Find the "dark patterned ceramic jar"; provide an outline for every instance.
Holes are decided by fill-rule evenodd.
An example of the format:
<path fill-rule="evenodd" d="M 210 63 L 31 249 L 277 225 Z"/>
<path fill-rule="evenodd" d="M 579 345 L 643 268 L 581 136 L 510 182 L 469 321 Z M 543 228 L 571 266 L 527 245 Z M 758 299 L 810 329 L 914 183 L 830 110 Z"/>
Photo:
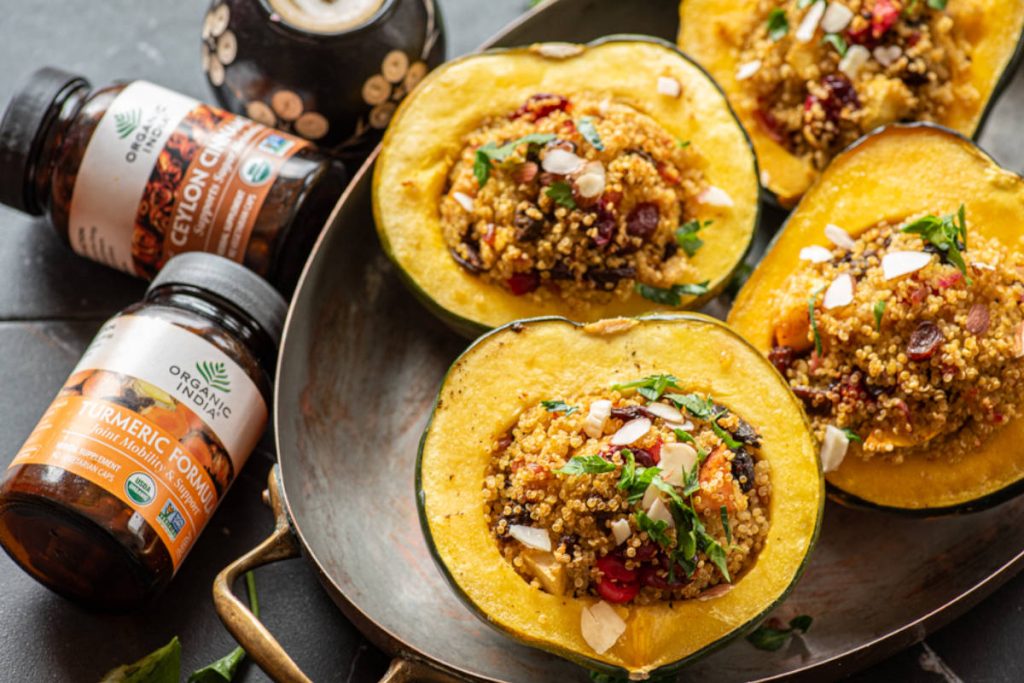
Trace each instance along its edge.
<path fill-rule="evenodd" d="M 317 142 L 321 146 L 344 150 L 367 149 L 376 143 L 402 98 L 419 83 L 428 70 L 443 61 L 445 48 L 442 21 L 434 0 L 213 0 L 203 23 L 202 65 L 221 105 L 230 110 Z"/>

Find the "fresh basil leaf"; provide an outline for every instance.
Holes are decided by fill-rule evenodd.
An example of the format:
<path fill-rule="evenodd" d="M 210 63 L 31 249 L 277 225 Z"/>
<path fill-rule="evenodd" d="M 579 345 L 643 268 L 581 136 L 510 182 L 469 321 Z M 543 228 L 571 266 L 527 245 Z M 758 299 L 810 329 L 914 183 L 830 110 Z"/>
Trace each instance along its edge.
<path fill-rule="evenodd" d="M 636 511 L 635 516 L 637 527 L 641 532 L 646 532 L 650 538 L 663 548 L 671 548 L 673 544 L 671 537 L 667 534 L 668 522 L 661 520 L 653 520 L 644 511 Z"/>
<path fill-rule="evenodd" d="M 929 243 L 939 251 L 943 261 L 955 266 L 963 274 L 968 285 L 972 285 L 972 279 L 968 276 L 966 265 L 961 252 L 967 250 L 967 233 L 965 205 L 961 204 L 957 213 L 939 217 L 932 215 L 928 215 L 916 220 L 902 228 L 901 232 L 919 235 L 923 241 Z"/>
<path fill-rule="evenodd" d="M 99 683 L 178 683 L 180 677 L 181 655 L 181 648 L 179 639 L 175 636 L 168 644 L 156 650 L 136 661 L 116 668 L 108 672 Z"/>
<path fill-rule="evenodd" d="M 769 37 L 776 42 L 782 39 L 788 33 L 789 25 L 784 9 L 776 8 L 769 13 L 767 20 L 767 29 Z"/>
<path fill-rule="evenodd" d="M 576 209 L 577 205 L 573 197 L 571 185 L 564 181 L 556 181 L 545 190 L 545 194 L 553 200 L 559 205 L 571 210 Z"/>
<path fill-rule="evenodd" d="M 685 223 L 676 230 L 675 235 L 676 242 L 685 252 L 690 257 L 694 256 L 697 251 L 705 243 L 696 235 L 700 230 L 707 227 L 714 222 L 710 220 L 704 222 L 694 219 Z"/>
<path fill-rule="evenodd" d="M 673 503 L 683 511 L 689 507 L 685 501 L 678 494 L 674 486 L 666 482 L 659 476 L 652 479 L 651 484 L 668 495 Z"/>
<path fill-rule="evenodd" d="M 863 444 L 863 439 L 854 431 L 848 428 L 841 429 L 849 441 L 855 441 Z"/>
<path fill-rule="evenodd" d="M 874 318 L 876 326 L 876 330 L 880 330 L 884 314 L 887 304 L 887 300 L 879 300 L 874 304 L 873 309 Z"/>
<path fill-rule="evenodd" d="M 656 467 L 649 467 L 647 468 L 638 468 L 633 484 L 629 489 L 629 494 L 626 500 L 630 503 L 634 503 L 641 500 L 654 479 L 660 472 L 660 468 Z"/>
<path fill-rule="evenodd" d="M 728 572 L 727 559 L 727 554 L 720 544 L 709 536 L 704 535 L 705 549 L 705 553 L 711 561 L 718 569 L 727 582 L 733 582 Z"/>
<path fill-rule="evenodd" d="M 576 127 L 582 135 L 593 148 L 598 151 L 604 151 L 605 147 L 601 139 L 591 116 L 584 116 L 577 122 Z"/>
<path fill-rule="evenodd" d="M 822 40 L 823 44 L 831 45 L 840 56 L 845 56 L 848 50 L 848 43 L 840 33 L 826 33 Z"/>
<path fill-rule="evenodd" d="M 710 397 L 702 397 L 698 394 L 694 393 L 685 395 L 676 393 L 668 393 L 663 396 L 670 400 L 679 408 L 683 408 L 695 418 L 703 420 L 709 420 L 714 413 L 714 403 Z"/>
<path fill-rule="evenodd" d="M 635 485 L 636 479 L 636 468 L 635 457 L 631 450 L 624 449 L 620 452 L 625 461 L 620 475 L 620 479 L 617 485 L 617 489 L 622 490 L 628 490 Z"/>
<path fill-rule="evenodd" d="M 616 465 L 599 455 L 591 455 L 589 456 L 575 456 L 561 468 L 555 471 L 556 473 L 574 476 L 585 474 L 600 474 L 615 471 Z"/>
<path fill-rule="evenodd" d="M 677 384 L 678 380 L 675 376 L 668 374 L 655 374 L 640 379 L 625 383 L 617 383 L 612 385 L 611 390 L 620 391 L 631 389 L 635 389 L 650 401 L 657 401 L 668 388 L 680 388 Z"/>
<path fill-rule="evenodd" d="M 546 400 L 541 402 L 542 406 L 549 412 L 560 412 L 567 416 L 570 415 L 579 410 L 578 406 L 571 406 L 560 400 Z"/>

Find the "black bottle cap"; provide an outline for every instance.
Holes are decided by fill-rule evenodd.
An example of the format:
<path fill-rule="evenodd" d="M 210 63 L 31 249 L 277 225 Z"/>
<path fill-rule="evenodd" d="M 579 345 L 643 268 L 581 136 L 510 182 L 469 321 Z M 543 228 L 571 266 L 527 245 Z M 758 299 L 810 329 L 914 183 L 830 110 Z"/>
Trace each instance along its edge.
<path fill-rule="evenodd" d="M 33 178 L 35 162 L 52 121 L 60 114 L 59 104 L 71 91 L 91 85 L 83 77 L 51 67 L 45 67 L 35 71 L 10 102 L 0 123 L 0 203 L 37 216 L 43 212 L 41 198 L 35 197 Z"/>
<path fill-rule="evenodd" d="M 275 348 L 279 345 L 288 306 L 282 295 L 261 277 L 245 267 L 227 258 L 203 252 L 188 252 L 174 257 L 167 262 L 147 289 L 147 296 L 159 288 L 173 285 L 193 287 L 227 302 L 251 318 L 273 341 Z"/>

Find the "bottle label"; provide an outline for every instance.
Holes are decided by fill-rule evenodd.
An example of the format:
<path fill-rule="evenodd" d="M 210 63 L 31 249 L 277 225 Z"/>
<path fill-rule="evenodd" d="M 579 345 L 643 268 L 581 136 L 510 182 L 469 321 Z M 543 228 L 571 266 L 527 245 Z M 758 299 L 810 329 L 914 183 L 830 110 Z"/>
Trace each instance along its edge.
<path fill-rule="evenodd" d="M 139 277 L 153 277 L 165 261 L 177 253 L 202 250 L 243 262 L 256 219 L 285 161 L 310 143 L 144 81 L 135 81 L 121 91 L 101 119 L 88 144 L 74 186 L 69 213 L 69 239 L 75 252 Z"/>
<path fill-rule="evenodd" d="M 165 321 L 151 317 L 127 315 L 114 318 L 103 327 L 10 466 L 34 464 L 58 467 L 86 479 L 118 498 L 153 527 L 164 542 L 176 571 L 263 433 L 267 420 L 267 407 L 255 383 L 230 357 L 201 337 Z"/>

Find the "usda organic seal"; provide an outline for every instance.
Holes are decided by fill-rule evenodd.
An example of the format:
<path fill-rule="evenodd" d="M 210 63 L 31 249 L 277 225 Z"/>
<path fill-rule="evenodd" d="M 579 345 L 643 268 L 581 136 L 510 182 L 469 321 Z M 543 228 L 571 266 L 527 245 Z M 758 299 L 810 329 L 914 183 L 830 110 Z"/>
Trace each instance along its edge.
<path fill-rule="evenodd" d="M 147 474 L 141 472 L 137 472 L 130 475 L 125 483 L 125 493 L 131 501 L 140 506 L 145 506 L 152 502 L 155 498 L 156 488 L 154 480 Z"/>

